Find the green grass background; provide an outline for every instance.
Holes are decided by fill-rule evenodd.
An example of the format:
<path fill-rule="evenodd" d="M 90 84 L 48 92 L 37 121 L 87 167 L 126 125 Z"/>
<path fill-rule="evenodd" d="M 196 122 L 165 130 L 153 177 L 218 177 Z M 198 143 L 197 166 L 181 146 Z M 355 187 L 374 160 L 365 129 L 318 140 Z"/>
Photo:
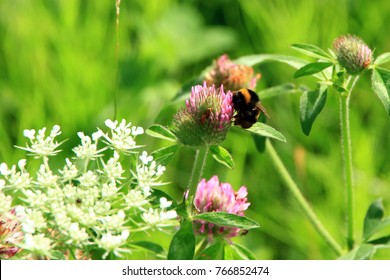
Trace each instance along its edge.
<path fill-rule="evenodd" d="M 226 52 L 232 58 L 255 53 L 267 53 L 298 54 L 289 46 L 294 43 L 315 44 L 325 49 L 330 48 L 333 40 L 339 35 L 351 33 L 362 37 L 374 50 L 374 55 L 390 51 L 390 6 L 387 0 L 331 0 L 327 1 L 287 0 L 227 1 L 121 0 L 119 32 L 116 34 L 115 1 L 37 0 L 0 0 L 0 162 L 14 163 L 26 153 L 15 149 L 14 145 L 24 145 L 23 129 L 61 124 L 63 132 L 62 139 L 70 139 L 63 144 L 63 150 L 68 151 L 78 142 L 76 131 L 92 132 L 108 118 L 113 118 L 115 96 L 117 96 L 117 119 L 124 118 L 146 128 L 157 121 L 168 125 L 172 115 L 171 111 L 159 112 L 177 92 L 182 85 L 207 66 L 219 55 Z M 250 247 L 258 259 L 333 259 L 335 256 L 304 216 L 275 170 L 268 155 L 258 153 L 249 134 L 231 131 L 223 145 L 234 157 L 236 169 L 230 170 L 209 159 L 204 174 L 207 179 L 216 174 L 223 181 L 230 182 L 236 190 L 242 185 L 248 186 L 250 207 L 246 215 L 260 223 L 261 228 L 234 240 Z M 345 204 L 340 146 L 338 97 L 334 93 L 329 95 L 326 106 L 314 125 L 309 138 L 301 132 L 299 121 L 299 95 L 291 95 L 264 100 L 264 104 L 270 116 L 269 123 L 287 137 L 287 144 L 275 143 L 275 147 L 315 211 L 337 241 L 345 245 Z M 359 242 L 366 209 L 373 200 L 382 197 L 386 208 L 390 209 L 390 119 L 370 88 L 370 76 L 368 72 L 359 81 L 351 100 L 351 128 L 356 189 L 356 237 Z M 194 152 L 183 148 L 168 166 L 165 180 L 172 182 L 165 190 L 179 200 L 189 179 Z M 292 79 L 293 70 L 287 66 L 268 62 L 255 69 L 262 74 L 258 90 L 287 82 L 313 84 L 311 79 Z M 150 152 L 170 144 L 145 135 L 138 138 Z M 151 239 L 168 246 L 171 236 L 157 233 Z M 381 250 L 374 257 L 380 259 L 390 258 L 389 251 Z M 142 255 L 129 255 L 129 259 L 147 257 Z M 117 37 L 120 51 L 116 52 Z"/>

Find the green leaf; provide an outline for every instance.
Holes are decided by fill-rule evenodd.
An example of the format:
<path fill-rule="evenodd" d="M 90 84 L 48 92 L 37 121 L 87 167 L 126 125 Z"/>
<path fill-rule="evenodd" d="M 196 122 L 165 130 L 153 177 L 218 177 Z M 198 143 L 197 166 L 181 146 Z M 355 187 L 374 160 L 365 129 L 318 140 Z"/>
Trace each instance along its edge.
<path fill-rule="evenodd" d="M 376 247 L 374 245 L 368 244 L 363 244 L 358 247 L 357 247 L 345 255 L 340 258 L 342 260 L 368 260 L 372 258 L 376 251 Z"/>
<path fill-rule="evenodd" d="M 386 52 L 388 53 L 384 53 L 380 55 L 375 59 L 374 64 L 375 65 L 380 65 L 386 63 L 390 61 L 390 52 Z"/>
<path fill-rule="evenodd" d="M 366 241 L 373 235 L 384 228 L 390 225 L 390 217 L 384 218 L 384 209 L 383 204 L 381 199 L 377 199 L 379 200 L 374 201 L 369 207 L 364 220 L 363 237 L 364 240 Z"/>
<path fill-rule="evenodd" d="M 132 244 L 132 245 L 143 248 L 157 254 L 160 254 L 164 252 L 164 248 L 159 244 L 153 242 L 145 241 L 140 241 Z"/>
<path fill-rule="evenodd" d="M 217 146 L 213 145 L 215 146 L 210 146 L 210 152 L 211 152 L 214 159 L 218 162 L 228 167 L 229 168 L 234 169 L 235 167 L 234 161 L 230 153 L 224 148 L 220 146 Z"/>
<path fill-rule="evenodd" d="M 265 124 L 260 122 L 256 122 L 253 126 L 247 129 L 245 129 L 251 133 L 266 137 L 271 138 L 282 141 L 282 142 L 286 142 L 286 138 L 279 132 L 275 129 Z"/>
<path fill-rule="evenodd" d="M 251 251 L 242 245 L 233 243 L 226 246 L 225 247 L 225 260 L 256 260 L 256 258 Z"/>
<path fill-rule="evenodd" d="M 192 260 L 194 256 L 195 246 L 195 237 L 192 226 L 192 222 L 189 220 L 183 220 L 181 224 L 180 228 L 173 237 L 169 247 L 168 260 Z"/>
<path fill-rule="evenodd" d="M 264 89 L 265 90 L 258 91 L 258 95 L 259 95 L 261 100 L 262 100 L 279 96 L 287 94 L 292 94 L 300 92 L 300 90 L 296 88 L 297 87 L 293 84 L 291 83 L 288 83 L 268 88 Z"/>
<path fill-rule="evenodd" d="M 160 165 L 166 166 L 173 158 L 178 150 L 179 146 L 177 145 L 172 145 L 174 146 L 165 147 L 155 151 L 151 153 L 151 156 L 153 156 L 153 159 Z"/>
<path fill-rule="evenodd" d="M 313 63 L 309 63 L 296 71 L 293 77 L 296 78 L 297 78 L 314 74 L 320 72 L 334 64 L 327 62 L 315 62 Z"/>
<path fill-rule="evenodd" d="M 224 260 L 224 250 L 225 244 L 224 240 L 220 239 L 216 239 L 213 244 L 209 246 L 199 253 L 199 256 L 195 259 L 200 260 Z"/>
<path fill-rule="evenodd" d="M 324 107 L 326 101 L 327 93 L 327 89 L 326 85 L 319 84 L 318 88 L 314 91 L 307 91 L 302 94 L 300 100 L 300 116 L 301 128 L 305 135 L 309 135 L 313 124 L 315 120 L 318 116 Z"/>
<path fill-rule="evenodd" d="M 373 69 L 372 76 L 372 86 L 374 91 L 383 104 L 388 114 L 390 115 L 390 71 L 382 68 L 377 67 Z"/>
<path fill-rule="evenodd" d="M 194 221 L 195 220 L 200 220 L 210 222 L 217 225 L 222 226 L 236 227 L 239 228 L 248 230 L 251 229 L 257 228 L 260 226 L 257 222 L 250 219 L 246 217 L 233 214 L 225 212 L 206 212 L 208 213 L 204 213 L 193 216 Z"/>
<path fill-rule="evenodd" d="M 385 247 L 390 248 L 390 235 L 388 235 L 377 239 L 371 240 L 367 243 L 372 244 L 377 246 L 375 247 L 380 247 L 378 248 Z"/>
<path fill-rule="evenodd" d="M 261 64 L 267 62 L 279 62 L 287 64 L 294 68 L 298 69 L 302 67 L 308 63 L 308 61 L 307 60 L 292 56 L 279 55 L 269 54 L 253 54 L 255 55 L 243 56 L 233 61 L 238 64 L 242 64 L 250 66 L 253 66 L 257 64 Z"/>
<path fill-rule="evenodd" d="M 159 138 L 171 141 L 176 142 L 177 140 L 176 136 L 173 134 L 171 130 L 170 130 L 166 127 L 159 125 L 153 125 L 147 129 L 146 132 L 149 135 L 153 137 Z"/>
<path fill-rule="evenodd" d="M 325 51 L 318 47 L 314 45 L 308 44 L 292 44 L 291 46 L 298 51 L 312 57 L 325 59 L 328 60 L 333 60 L 333 57 Z"/>

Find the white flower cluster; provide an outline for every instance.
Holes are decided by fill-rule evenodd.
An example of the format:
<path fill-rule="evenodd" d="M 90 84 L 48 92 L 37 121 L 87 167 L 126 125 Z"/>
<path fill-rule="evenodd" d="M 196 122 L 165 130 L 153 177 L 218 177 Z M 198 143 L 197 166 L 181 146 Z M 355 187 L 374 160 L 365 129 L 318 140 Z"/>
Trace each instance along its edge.
<path fill-rule="evenodd" d="M 4 163 L 0 164 L 0 217 L 12 211 L 16 213 L 14 217 L 20 225 L 20 232 L 24 237 L 22 242 L 16 245 L 29 253 L 28 257 L 53 258 L 53 251 L 62 251 L 66 256 L 76 258 L 75 251 L 83 252 L 83 259 L 102 249 L 105 251 L 100 257 L 105 258 L 111 253 L 119 257 L 124 253 L 128 253 L 131 246 L 131 238 L 136 232 L 177 225 L 175 210 L 171 210 L 171 202 L 164 197 L 159 197 L 159 204 L 153 195 L 152 187 L 164 184 L 160 180 L 165 170 L 165 166 L 160 166 L 145 150 L 137 157 L 132 156 L 137 153 L 134 149 L 139 147 L 135 141 L 136 136 L 144 132 L 142 128 L 132 126 L 124 120 L 120 122 L 107 120 L 108 134 L 99 128 L 91 137 L 81 132 L 77 133 L 82 143 L 73 149 L 75 155 L 72 159 L 66 158 L 63 167 L 56 171 L 51 169 L 49 157 L 59 154 L 59 143 L 54 139 L 61 134 L 60 126 L 54 126 L 49 136 L 45 136 L 45 127 L 36 133 L 32 130 L 25 130 L 24 134 L 31 142 L 24 149 L 36 158 L 42 158 L 43 162 L 31 175 L 26 168 L 28 162 L 24 159 L 19 161 L 18 165 L 9 167 Z M 129 164 L 130 170 L 123 167 L 124 163 Z M 0 240 L 0 250 L 2 245 Z"/>

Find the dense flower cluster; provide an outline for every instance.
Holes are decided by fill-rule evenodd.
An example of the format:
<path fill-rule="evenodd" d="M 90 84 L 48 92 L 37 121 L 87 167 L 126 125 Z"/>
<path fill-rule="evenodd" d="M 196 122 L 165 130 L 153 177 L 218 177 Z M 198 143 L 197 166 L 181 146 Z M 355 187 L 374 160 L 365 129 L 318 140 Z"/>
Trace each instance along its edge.
<path fill-rule="evenodd" d="M 173 130 L 179 142 L 185 145 L 197 147 L 208 145 L 215 145 L 221 143 L 225 138 L 232 121 L 233 115 L 232 93 L 229 91 L 225 93 L 222 85 L 218 90 L 215 86 L 207 86 L 205 82 L 203 85 L 199 85 L 192 87 L 191 96 L 186 102 L 186 107 L 178 111 L 174 117 L 173 124 Z"/>
<path fill-rule="evenodd" d="M 231 61 L 229 57 L 225 54 L 218 58 L 215 62 L 213 67 L 205 76 L 205 80 L 208 86 L 214 85 L 218 87 L 223 85 L 226 90 L 236 91 L 242 88 L 249 88 L 254 90 L 256 87 L 257 80 L 259 80 L 261 76 L 260 74 L 254 74 L 253 68 L 249 66 L 235 63 Z"/>
<path fill-rule="evenodd" d="M 341 36 L 334 41 L 333 46 L 337 59 L 341 66 L 345 68 L 348 73 L 353 75 L 359 73 L 369 66 L 372 61 L 372 51 L 361 38 L 353 35 L 344 35 L 346 36 Z"/>
<path fill-rule="evenodd" d="M 136 232 L 176 225 L 176 212 L 170 209 L 170 202 L 162 196 L 157 204 L 151 187 L 163 184 L 160 179 L 166 168 L 160 165 L 145 151 L 138 153 L 133 149 L 138 147 L 135 141 L 136 136 L 143 133 L 143 128 L 132 126 L 124 120 L 120 122 L 107 120 L 108 134 L 99 128 L 91 137 L 81 132 L 77 133 L 82 143 L 73 149 L 75 157 L 71 159 L 66 158 L 64 166 L 57 171 L 51 170 L 49 157 L 57 155 L 59 144 L 55 139 L 61 132 L 59 126 L 54 126 L 49 136 L 45 136 L 45 127 L 36 134 L 34 130 L 25 130 L 24 134 L 31 142 L 23 149 L 28 151 L 32 156 L 44 159 L 36 172 L 30 173 L 26 168 L 27 160 L 23 159 L 16 165 L 9 167 L 3 162 L 0 167 L 0 257 L 33 258 L 55 258 L 54 251 L 82 258 L 102 249 L 104 253 L 100 256 L 105 258 L 111 253 L 118 256 L 130 251 L 132 235 Z M 132 160 L 130 172 L 121 164 Z M 128 156 L 138 154 L 138 157 Z M 85 255 L 79 254 L 80 250 Z"/>
<path fill-rule="evenodd" d="M 194 202 L 195 207 L 198 213 L 213 212 L 225 212 L 242 216 L 244 216 L 244 211 L 249 207 L 250 203 L 247 202 L 247 190 L 245 186 L 242 186 L 236 193 L 230 184 L 226 183 L 220 183 L 217 176 L 213 176 L 208 182 L 204 179 L 198 184 Z M 234 237 L 243 230 L 231 227 L 225 227 L 202 221 L 195 221 L 194 224 L 195 229 L 198 234 L 205 234 L 211 239 L 216 236 L 223 236 L 227 238 Z"/>

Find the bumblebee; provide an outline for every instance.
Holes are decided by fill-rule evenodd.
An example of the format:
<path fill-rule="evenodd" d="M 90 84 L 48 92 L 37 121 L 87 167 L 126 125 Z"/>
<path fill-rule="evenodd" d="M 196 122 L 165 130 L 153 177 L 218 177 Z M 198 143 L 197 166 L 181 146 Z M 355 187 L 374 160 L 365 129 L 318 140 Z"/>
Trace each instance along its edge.
<path fill-rule="evenodd" d="M 260 102 L 260 99 L 256 93 L 252 90 L 243 88 L 238 91 L 233 93 L 233 106 L 236 113 L 233 117 L 234 121 L 234 124 L 246 129 L 251 127 L 255 123 L 256 123 L 261 113 L 262 113 L 269 117 L 265 109 Z"/>

